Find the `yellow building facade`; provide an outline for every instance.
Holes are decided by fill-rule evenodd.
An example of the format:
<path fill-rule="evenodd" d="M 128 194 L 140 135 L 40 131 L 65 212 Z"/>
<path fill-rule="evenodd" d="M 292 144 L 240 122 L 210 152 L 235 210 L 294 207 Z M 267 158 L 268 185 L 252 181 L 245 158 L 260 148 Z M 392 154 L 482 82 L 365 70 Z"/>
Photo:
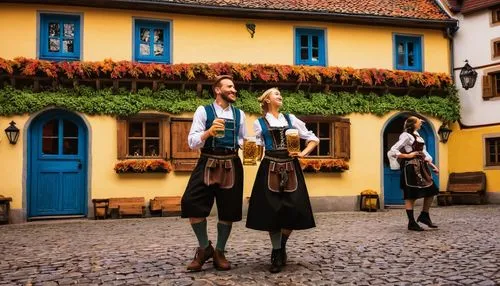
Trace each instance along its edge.
<path fill-rule="evenodd" d="M 365 26 L 316 22 L 295 22 L 271 20 L 239 19 L 193 16 L 135 11 L 49 6 L 2 4 L 0 23 L 5 28 L 0 31 L 0 36 L 19 45 L 1 45 L 0 54 L 3 58 L 10 59 L 17 57 L 37 58 L 37 15 L 44 12 L 57 13 L 74 13 L 82 15 L 83 23 L 83 49 L 81 61 L 101 61 L 109 58 L 116 61 L 123 60 L 132 60 L 133 47 L 132 34 L 134 18 L 167 21 L 172 22 L 172 63 L 203 63 L 226 62 L 262 64 L 281 64 L 290 65 L 294 64 L 294 28 L 308 27 L 326 30 L 327 65 L 332 66 L 360 68 L 374 68 L 393 69 L 393 38 L 394 34 L 423 36 L 424 71 L 449 73 L 450 65 L 449 42 L 440 30 L 416 29 L 392 27 Z M 249 22 L 255 23 L 256 29 L 255 37 L 251 38 L 244 25 Z"/>
<path fill-rule="evenodd" d="M 486 157 L 485 153 L 487 149 L 485 139 L 499 137 L 500 135 L 500 126 L 494 126 L 478 128 L 464 129 L 460 128 L 459 124 L 454 124 L 452 135 L 450 135 L 449 145 L 448 149 L 450 154 L 449 159 L 449 172 L 461 172 L 484 171 L 487 177 L 486 184 L 486 188 L 490 196 L 490 201 L 494 201 L 500 191 L 500 167 L 496 166 L 488 166 L 486 162 Z"/>
<path fill-rule="evenodd" d="M 209 63 L 222 62 L 293 65 L 296 56 L 294 50 L 294 30 L 298 28 L 312 28 L 325 30 L 326 66 L 394 69 L 394 34 L 420 36 L 422 40 L 422 61 L 423 71 L 449 73 L 450 67 L 449 39 L 444 36 L 442 30 L 320 22 L 230 18 L 78 7 L 0 4 L 0 38 L 9 40 L 9 44 L 0 45 L 0 58 L 11 59 L 16 57 L 39 58 L 39 13 L 62 13 L 77 14 L 81 16 L 81 61 L 99 61 L 110 58 L 114 60 L 133 60 L 133 19 L 143 19 L 167 21 L 171 24 L 171 63 Z M 384 200 L 384 159 L 387 147 L 384 143 L 386 130 L 393 120 L 406 113 L 402 111 L 394 111 L 381 117 L 370 114 L 352 114 L 345 116 L 350 121 L 350 150 L 349 170 L 342 173 L 327 173 L 305 174 L 314 210 L 353 210 L 357 208 L 357 197 L 361 191 L 368 189 L 376 190 Z M 113 168 L 117 160 L 117 119 L 110 116 L 91 116 L 84 114 L 75 114 L 84 121 L 88 132 L 88 163 L 83 167 L 87 174 L 87 214 L 91 217 L 91 199 L 96 198 L 121 197 L 145 197 L 146 201 L 156 196 L 181 196 L 189 178 L 190 172 L 172 172 L 168 174 L 116 174 Z M 43 112 L 16 116 L 0 117 L 0 126 L 8 126 L 10 121 L 15 121 L 21 132 L 17 145 L 10 145 L 3 134 L 0 144 L 0 173 L 9 175 L 3 177 L 1 195 L 13 197 L 12 208 L 18 221 L 24 221 L 29 213 L 27 204 L 28 148 L 28 133 L 32 122 Z M 440 189 L 445 190 L 448 172 L 461 170 L 463 164 L 450 154 L 455 154 L 470 141 L 452 137 L 449 144 L 440 143 L 436 132 L 441 124 L 439 119 L 420 115 L 427 119 L 435 148 L 435 159 L 440 169 L 439 179 Z M 258 165 L 245 166 L 245 183 L 244 196 L 249 197 Z M 247 114 L 247 129 L 252 133 L 252 125 L 258 114 Z M 253 22 L 256 27 L 254 38 L 250 36 L 244 24 Z M 193 113 L 172 116 L 189 118 Z"/>

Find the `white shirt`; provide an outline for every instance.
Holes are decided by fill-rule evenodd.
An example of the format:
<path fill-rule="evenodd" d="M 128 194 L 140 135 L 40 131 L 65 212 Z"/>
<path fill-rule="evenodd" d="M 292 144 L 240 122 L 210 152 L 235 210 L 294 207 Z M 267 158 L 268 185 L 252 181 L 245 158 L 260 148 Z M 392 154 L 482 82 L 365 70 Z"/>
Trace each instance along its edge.
<path fill-rule="evenodd" d="M 203 147 L 205 143 L 201 138 L 202 135 L 206 129 L 207 115 L 204 106 L 199 106 L 195 112 L 193 117 L 193 121 L 191 127 L 188 137 L 188 143 L 189 147 L 193 150 L 197 150 Z M 234 119 L 231 106 L 230 104 L 225 110 L 215 102 L 213 104 L 216 114 L 218 118 L 230 119 Z M 240 124 L 238 142 L 241 148 L 243 144 L 243 140 L 246 135 L 245 116 L 244 112 L 240 110 Z"/>
<path fill-rule="evenodd" d="M 308 130 L 305 123 L 292 114 L 289 114 L 290 119 L 292 127 L 298 130 L 300 138 L 309 141 L 314 141 L 319 142 L 319 140 L 312 131 Z M 289 125 L 285 117 L 282 113 L 279 113 L 278 118 L 274 117 L 271 113 L 267 113 L 265 117 L 269 123 L 270 127 L 284 127 Z M 258 119 L 254 122 L 253 127 L 255 132 L 256 140 L 256 144 L 261 146 L 265 145 L 263 141 L 262 130 L 259 120 Z"/>
<path fill-rule="evenodd" d="M 414 136 L 407 132 L 403 132 L 400 136 L 398 141 L 391 147 L 387 154 L 389 161 L 391 169 L 396 170 L 401 168 L 397 160 L 398 155 L 402 154 L 401 150 L 404 148 L 405 153 L 410 153 L 414 151 L 412 147 L 415 140 Z M 433 159 L 427 151 L 425 145 L 424 146 L 423 152 L 425 155 L 425 160 L 431 162 Z M 421 142 L 424 142 L 417 131 L 414 132 L 414 133 L 418 140 L 422 140 Z"/>

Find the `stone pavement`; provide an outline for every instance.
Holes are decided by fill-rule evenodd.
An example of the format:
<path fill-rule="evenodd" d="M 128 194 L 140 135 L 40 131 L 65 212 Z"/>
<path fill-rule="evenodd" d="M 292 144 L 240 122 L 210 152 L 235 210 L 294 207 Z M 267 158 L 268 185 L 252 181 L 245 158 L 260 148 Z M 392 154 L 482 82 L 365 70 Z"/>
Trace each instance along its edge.
<path fill-rule="evenodd" d="M 289 264 L 280 274 L 271 274 L 267 271 L 270 261 L 270 242 L 267 233 L 246 229 L 243 221 L 234 225 L 227 249 L 227 258 L 232 262 L 233 270 L 225 272 L 216 271 L 211 263 L 205 264 L 204 271 L 197 273 L 187 273 L 184 268 L 194 255 L 196 240 L 186 220 L 175 218 L 161 218 L 106 220 L 97 221 L 89 220 L 39 222 L 0 226 L 0 285 L 65 285 L 72 284 L 97 285 L 378 285 L 500 285 L 500 205 L 492 206 L 457 206 L 433 208 L 430 214 L 440 229 L 421 232 L 411 232 L 407 230 L 404 210 L 396 209 L 374 213 L 354 212 L 315 213 L 317 228 L 293 232 L 288 244 Z M 209 220 L 210 239 L 215 240 L 216 220 L 213 216 Z"/>

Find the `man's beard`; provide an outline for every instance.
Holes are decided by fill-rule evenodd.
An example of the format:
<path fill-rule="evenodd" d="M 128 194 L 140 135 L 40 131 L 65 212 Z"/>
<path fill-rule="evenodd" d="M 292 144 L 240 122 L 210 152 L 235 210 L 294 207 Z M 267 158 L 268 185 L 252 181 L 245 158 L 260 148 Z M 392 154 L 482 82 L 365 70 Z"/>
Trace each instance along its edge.
<path fill-rule="evenodd" d="M 235 99 L 229 97 L 229 95 L 228 95 L 229 93 L 223 93 L 225 92 L 221 93 L 222 100 L 223 98 L 226 102 L 230 103 L 234 103 L 235 101 Z"/>

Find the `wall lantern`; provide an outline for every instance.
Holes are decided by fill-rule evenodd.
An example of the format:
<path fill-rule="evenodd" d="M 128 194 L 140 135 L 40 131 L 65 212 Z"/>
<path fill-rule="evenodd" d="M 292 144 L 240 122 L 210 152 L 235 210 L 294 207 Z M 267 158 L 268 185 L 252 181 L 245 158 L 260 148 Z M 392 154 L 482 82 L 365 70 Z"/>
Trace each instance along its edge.
<path fill-rule="evenodd" d="M 445 121 L 440 127 L 438 131 L 438 133 L 440 137 L 440 141 L 443 143 L 447 143 L 447 142 L 449 138 L 450 134 L 452 131 L 449 127 L 448 129 L 448 125 Z"/>
<path fill-rule="evenodd" d="M 468 64 L 468 60 L 465 60 L 465 64 L 461 70 L 459 75 L 462 85 L 462 86 L 466 91 L 470 88 L 474 87 L 476 79 L 477 79 L 477 72 Z"/>
<path fill-rule="evenodd" d="M 246 26 L 247 31 L 250 33 L 252 39 L 254 37 L 256 26 L 254 23 L 247 23 Z"/>
<path fill-rule="evenodd" d="M 5 129 L 5 132 L 10 144 L 16 144 L 19 137 L 19 133 L 20 131 L 15 125 L 17 124 L 13 121 L 11 121 L 10 124 L 10 126 Z"/>

